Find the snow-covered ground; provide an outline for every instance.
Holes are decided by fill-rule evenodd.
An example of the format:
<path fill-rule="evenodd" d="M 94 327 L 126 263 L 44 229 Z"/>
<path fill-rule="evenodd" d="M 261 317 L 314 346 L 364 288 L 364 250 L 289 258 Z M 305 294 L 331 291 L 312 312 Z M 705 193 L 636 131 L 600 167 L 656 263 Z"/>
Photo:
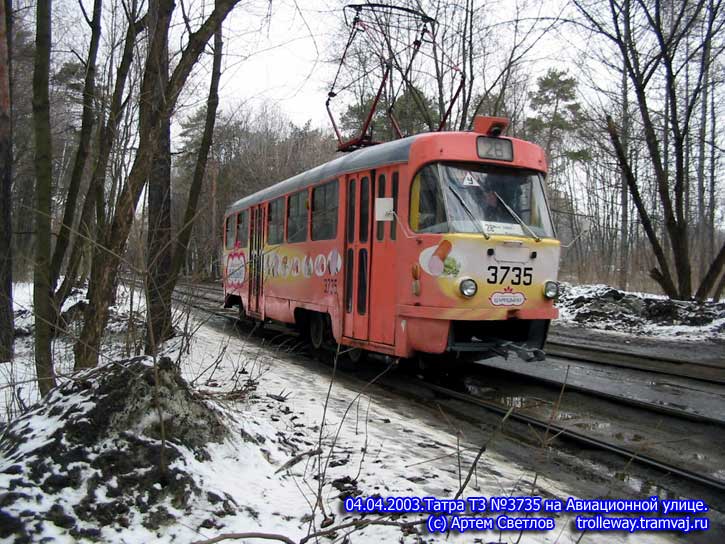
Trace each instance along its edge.
<path fill-rule="evenodd" d="M 465 434 L 435 409 L 427 410 L 348 376 L 334 378 L 329 368 L 303 361 L 291 354 L 251 342 L 221 319 L 206 324 L 194 318 L 178 322 L 194 335 L 170 340 L 157 367 L 169 389 L 147 388 L 155 371 L 151 358 L 134 358 L 142 329 L 137 316 L 129 315 L 130 299 L 127 292 L 119 296 L 100 369 L 70 380 L 72 341 L 60 336 L 53 346 L 62 384 L 43 404 L 29 410 L 0 434 L 0 535 L 3 542 L 41 541 L 46 536 L 54 542 L 93 540 L 108 542 L 193 542 L 225 533 L 256 531 L 281 534 L 297 542 L 313 532 L 336 530 L 320 540 L 341 543 L 350 532 L 350 542 L 481 541 L 570 543 L 580 538 L 568 515 L 555 514 L 556 530 L 543 532 L 508 532 L 429 534 L 424 526 L 400 527 L 402 521 L 426 520 L 428 515 L 409 515 L 403 518 L 346 513 L 343 508 L 344 497 L 410 496 L 452 499 L 466 477 L 482 444 L 489 440 L 494 447 L 497 435 Z M 577 493 L 554 478 L 522 466 L 489 448 L 481 457 L 463 496 L 538 495 L 565 499 Z M 2 389 L 8 413 L 15 415 L 33 402 L 32 335 L 17 340 L 13 365 L 0 365 L 0 379 L 15 386 Z M 166 477 L 159 478 L 160 440 L 158 412 L 167 428 Z M 627 542 L 675 542 L 673 533 L 641 533 L 628 536 Z M 19 285 L 15 292 L 17 311 L 28 310 L 33 290 Z M 612 542 L 609 534 L 588 532 L 585 542 Z M 32 315 L 20 314 L 18 324 L 32 333 Z M 358 519 L 388 522 L 355 528 L 348 524 Z M 137 329 L 132 338 L 128 323 Z M 176 379 L 177 368 L 185 382 Z"/>
<path fill-rule="evenodd" d="M 33 287 L 32 283 L 15 283 L 13 287 L 14 318 L 16 334 L 14 346 L 15 356 L 12 363 L 0 363 L 0 423 L 16 417 L 27 407 L 35 403 L 38 398 L 38 393 L 34 363 L 34 317 L 32 311 Z M 145 306 L 143 299 L 138 292 L 131 292 L 121 288 L 118 295 L 117 304 L 110 309 L 110 318 L 102 353 L 100 357 L 101 361 L 112 361 L 116 359 L 140 354 L 143 348 L 142 337 L 144 328 Z M 65 334 L 60 335 L 52 342 L 52 355 L 56 374 L 60 380 L 73 373 L 73 341 L 80 332 L 79 320 L 70 320 Z M 67 301 L 61 310 L 66 314 L 81 311 L 79 307 L 73 308 L 79 301 L 82 305 L 86 294 L 77 290 Z"/>
<path fill-rule="evenodd" d="M 662 296 L 643 293 L 622 291 L 605 285 L 579 285 L 563 284 L 563 292 L 557 304 L 560 310 L 560 322 L 576 324 L 589 328 L 631 334 L 690 341 L 717 340 L 725 340 L 725 303 L 721 302 L 698 303 L 691 301 L 674 301 Z"/>

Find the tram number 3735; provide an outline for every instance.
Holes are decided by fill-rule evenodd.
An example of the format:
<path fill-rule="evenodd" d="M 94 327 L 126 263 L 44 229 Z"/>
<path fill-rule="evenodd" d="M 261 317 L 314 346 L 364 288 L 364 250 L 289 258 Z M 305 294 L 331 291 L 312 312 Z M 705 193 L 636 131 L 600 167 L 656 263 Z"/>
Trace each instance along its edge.
<path fill-rule="evenodd" d="M 489 266 L 487 269 L 488 274 L 486 278 L 487 283 L 492 284 L 502 284 L 509 278 L 512 285 L 531 285 L 533 280 L 532 274 L 533 270 L 532 267 L 506 266 Z"/>

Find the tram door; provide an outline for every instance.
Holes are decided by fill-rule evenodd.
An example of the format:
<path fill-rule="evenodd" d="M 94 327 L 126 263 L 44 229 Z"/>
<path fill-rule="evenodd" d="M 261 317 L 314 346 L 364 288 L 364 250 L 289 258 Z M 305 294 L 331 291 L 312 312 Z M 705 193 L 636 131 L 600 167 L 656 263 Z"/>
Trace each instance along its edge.
<path fill-rule="evenodd" d="M 375 204 L 377 198 L 393 198 L 393 209 L 397 210 L 398 183 L 399 179 L 398 172 L 391 168 L 377 169 L 374 183 L 371 215 L 372 225 L 371 237 L 372 257 L 370 264 L 369 315 L 370 331 L 370 340 L 382 344 L 394 344 L 396 292 L 397 283 L 395 246 L 396 230 L 396 220 L 390 221 L 375 221 Z"/>
<path fill-rule="evenodd" d="M 264 262 L 263 247 L 264 249 L 264 209 L 263 205 L 258 205 L 251 208 L 250 225 L 250 245 L 249 268 L 249 283 L 248 304 L 247 313 L 258 318 L 263 318 L 261 304 L 262 306 L 262 300 Z"/>
<path fill-rule="evenodd" d="M 344 336 L 362 340 L 369 340 L 369 289 L 371 250 L 371 200 L 374 172 L 347 176 L 346 183 L 345 243 L 344 328 Z"/>

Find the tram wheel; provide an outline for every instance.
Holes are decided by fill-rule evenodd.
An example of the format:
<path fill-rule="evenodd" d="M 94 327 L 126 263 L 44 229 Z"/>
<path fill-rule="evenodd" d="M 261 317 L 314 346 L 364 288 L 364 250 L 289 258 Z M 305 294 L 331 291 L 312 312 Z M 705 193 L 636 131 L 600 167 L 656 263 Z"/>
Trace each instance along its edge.
<path fill-rule="evenodd" d="M 466 364 L 464 359 L 441 355 L 422 353 L 418 353 L 416 359 L 416 373 L 425 380 L 434 381 L 455 379 L 464 371 Z"/>
<path fill-rule="evenodd" d="M 247 323 L 248 321 L 248 316 L 244 307 L 243 303 L 240 302 L 239 306 L 238 317 L 238 321 L 241 323 Z"/>
<path fill-rule="evenodd" d="M 431 354 L 423 353 L 418 353 L 416 357 L 416 365 L 417 369 L 416 374 L 420 377 L 426 380 L 435 381 L 441 377 L 444 373 L 443 365 L 441 363 L 440 359 Z"/>
<path fill-rule="evenodd" d="M 364 358 L 365 354 L 365 350 L 358 348 L 351 348 L 346 354 L 349 360 L 353 363 L 357 364 L 361 362 Z"/>
<path fill-rule="evenodd" d="M 325 333 L 326 323 L 323 315 L 319 313 L 313 313 L 309 319 L 309 339 L 312 346 L 317 350 L 323 347 L 325 339 Z"/>

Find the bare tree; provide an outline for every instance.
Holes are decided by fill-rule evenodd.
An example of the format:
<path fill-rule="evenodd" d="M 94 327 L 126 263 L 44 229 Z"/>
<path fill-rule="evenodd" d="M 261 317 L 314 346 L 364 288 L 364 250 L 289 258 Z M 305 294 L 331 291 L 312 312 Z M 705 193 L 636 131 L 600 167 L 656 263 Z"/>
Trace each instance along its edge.
<path fill-rule="evenodd" d="M 607 125 L 621 167 L 627 178 L 628 186 L 657 262 L 650 275 L 670 298 L 689 299 L 693 293 L 691 240 L 687 199 L 690 189 L 688 145 L 693 129 L 693 119 L 703 95 L 709 65 L 722 51 L 723 18 L 721 0 L 688 0 L 672 4 L 646 0 L 610 0 L 605 4 L 588 0 L 573 0 L 589 28 L 609 42 L 620 59 L 631 84 L 644 134 L 648 163 L 655 182 L 670 252 L 662 242 L 640 192 L 641 181 L 636 175 L 619 136 L 620 131 L 610 116 Z M 703 300 L 712 290 L 725 262 L 725 247 L 711 264 L 694 296 Z M 664 112 L 657 109 L 663 102 Z"/>
<path fill-rule="evenodd" d="M 133 221 L 136 206 L 148 178 L 151 162 L 158 149 L 164 117 L 170 116 L 176 104 L 178 97 L 209 39 L 239 0 L 217 0 L 213 11 L 201 24 L 197 30 L 189 33 L 188 39 L 168 80 L 163 82 L 164 108 L 155 114 L 150 99 L 153 95 L 154 78 L 158 75 L 147 61 L 142 82 L 138 132 L 138 149 L 124 184 L 120 191 L 113 217 L 109 223 L 103 236 L 103 243 L 94 249 L 91 281 L 92 285 L 89 303 L 84 316 L 84 323 L 80 337 L 74 348 L 76 369 L 96 366 L 102 334 L 108 319 L 108 309 L 112 299 L 119 266 Z M 169 28 L 169 20 L 159 17 L 154 29 L 149 35 L 149 49 L 147 60 L 157 55 L 155 49 L 163 46 L 167 39 Z"/>
<path fill-rule="evenodd" d="M 214 34 L 214 56 L 204 128 L 196 162 L 191 186 L 189 192 L 186 209 L 181 227 L 175 244 L 167 288 L 165 295 L 165 303 L 170 307 L 172 293 L 182 267 L 185 261 L 193 226 L 195 222 L 202 187 L 213 136 L 219 99 L 218 92 L 219 83 L 221 76 L 221 67 L 223 44 L 221 26 Z"/>
<path fill-rule="evenodd" d="M 168 32 L 174 5 L 171 0 L 149 0 L 148 26 L 150 35 L 158 37 L 159 43 L 152 43 L 149 52 L 146 69 L 150 84 L 149 95 L 141 99 L 149 101 L 148 113 L 150 117 L 159 119 L 159 132 L 156 151 L 152 159 L 147 184 L 148 214 L 146 291 L 148 297 L 146 351 L 149 354 L 155 353 L 157 346 L 172 334 L 171 305 L 166 300 L 172 256 L 171 227 L 171 110 L 164 113 L 165 83 L 168 79 L 169 66 L 168 53 Z M 160 27 L 163 31 L 153 34 L 154 29 Z"/>
<path fill-rule="evenodd" d="M 10 82 L 11 74 L 10 56 L 11 20 L 12 4 L 11 0 L 0 0 L 0 362 L 12 360 L 14 333 L 12 283 L 12 220 L 11 216 L 12 158 L 11 86 Z"/>
<path fill-rule="evenodd" d="M 96 62 L 101 34 L 102 0 L 94 0 L 94 5 L 92 19 L 88 19 L 85 10 L 83 14 L 91 30 L 91 38 L 85 65 L 85 72 L 82 103 L 83 102 L 80 134 L 65 202 L 65 208 L 52 258 L 50 274 L 51 288 L 54 293 L 61 271 L 61 267 L 64 260 L 70 239 L 70 234 L 74 227 L 75 211 L 77 207 L 82 178 L 90 151 L 92 134 L 95 118 L 95 111 L 94 107 L 96 76 Z"/>
<path fill-rule="evenodd" d="M 621 223 L 619 257 L 619 287 L 626 290 L 628 281 L 628 271 L 627 263 L 629 255 L 629 201 L 628 197 L 629 193 L 627 183 L 627 177 L 623 174 L 622 176 L 620 196 L 621 214 Z M 630 136 L 628 82 L 626 70 L 623 69 L 621 76 L 621 90 L 623 102 L 622 105 L 622 143 L 624 154 L 628 157 Z"/>
<path fill-rule="evenodd" d="M 333 94 L 353 88 L 356 101 L 347 111 L 348 120 L 353 122 L 367 117 L 382 75 L 388 72 L 388 79 L 377 111 L 392 110 L 402 118 L 416 119 L 412 126 L 417 131 L 440 129 L 465 130 L 472 128 L 475 116 L 481 114 L 523 117 L 523 105 L 517 98 L 526 82 L 525 66 L 536 46 L 551 30 L 561 23 L 557 15 L 550 17 L 543 15 L 544 3 L 538 3 L 540 12 L 532 17 L 526 15 L 533 7 L 517 1 L 510 11 L 491 10 L 485 3 L 468 0 L 457 2 L 446 0 L 404 0 L 392 8 L 387 4 L 374 3 L 369 6 L 371 13 L 360 28 L 353 27 L 350 39 L 365 32 L 366 36 L 350 42 L 344 52 L 355 59 L 351 63 L 343 57 Z M 383 115 L 377 115 L 379 125 Z"/>
<path fill-rule="evenodd" d="M 222 43 L 222 31 L 221 26 L 215 31 L 213 64 L 203 132 L 188 196 L 186 209 L 178 236 L 171 237 L 171 157 L 166 134 L 162 139 L 162 147 L 159 151 L 153 171 L 158 173 L 150 177 L 158 179 L 152 206 L 152 183 L 149 179 L 149 237 L 148 248 L 149 262 L 147 287 L 150 301 L 146 346 L 147 352 L 155 352 L 159 344 L 170 336 L 172 331 L 171 310 L 172 295 L 182 267 L 185 261 L 192 229 L 196 219 L 198 203 L 205 175 L 208 156 L 211 146 L 219 100 L 218 89 L 221 76 Z M 164 127 L 163 132 L 167 132 L 168 127 Z"/>
<path fill-rule="evenodd" d="M 104 186 L 109 165 L 112 149 L 117 140 L 119 129 L 128 100 L 123 98 L 133 59 L 137 36 L 143 30 L 145 18 L 139 16 L 137 0 L 132 0 L 124 12 L 126 18 L 127 26 L 119 63 L 115 71 L 115 80 L 105 125 L 98 132 L 96 146 L 96 156 L 92 174 L 83 203 L 78 227 L 72 235 L 72 249 L 65 269 L 64 280 L 55 295 L 56 307 L 61 307 L 79 278 L 81 263 L 83 256 L 90 244 L 100 242 L 98 235 L 105 223 Z M 91 228 L 95 216 L 97 229 Z"/>
<path fill-rule="evenodd" d="M 15 11 L 12 15 L 12 26 L 8 28 L 10 36 L 10 69 L 12 129 L 12 154 L 13 152 L 11 199 L 12 205 L 12 250 L 14 282 L 20 278 L 27 279 L 32 275 L 33 250 L 32 235 L 34 228 L 33 200 L 34 196 L 33 132 L 32 111 L 32 93 L 26 90 L 32 88 L 33 66 L 35 58 L 34 35 L 26 30 L 20 16 Z"/>
<path fill-rule="evenodd" d="M 49 84 L 51 38 L 51 0 L 44 2 L 38 2 L 36 10 L 36 49 L 33 82 L 33 113 L 35 140 L 35 173 L 36 177 L 35 192 L 35 238 L 34 291 L 33 301 L 35 318 L 35 360 L 39 389 L 42 395 L 46 395 L 55 384 L 51 350 L 52 325 L 54 321 L 50 272 L 51 250 L 52 155 L 50 117 Z"/>
<path fill-rule="evenodd" d="M 204 190 L 200 193 L 194 216 L 193 230 L 189 228 L 188 200 L 195 173 L 200 172 L 198 161 L 209 112 L 207 107 L 201 107 L 180 123 L 182 145 L 174 160 L 172 210 L 174 230 L 179 233 L 179 238 L 173 243 L 180 244 L 187 228 L 189 236 L 186 258 L 178 273 L 219 279 L 220 233 L 222 229 L 223 211 L 228 205 L 242 197 L 335 158 L 335 140 L 327 131 L 312 128 L 309 122 L 302 126 L 296 126 L 277 108 L 266 103 L 258 108 L 240 107 L 217 113 L 212 142 L 205 170 Z"/>

